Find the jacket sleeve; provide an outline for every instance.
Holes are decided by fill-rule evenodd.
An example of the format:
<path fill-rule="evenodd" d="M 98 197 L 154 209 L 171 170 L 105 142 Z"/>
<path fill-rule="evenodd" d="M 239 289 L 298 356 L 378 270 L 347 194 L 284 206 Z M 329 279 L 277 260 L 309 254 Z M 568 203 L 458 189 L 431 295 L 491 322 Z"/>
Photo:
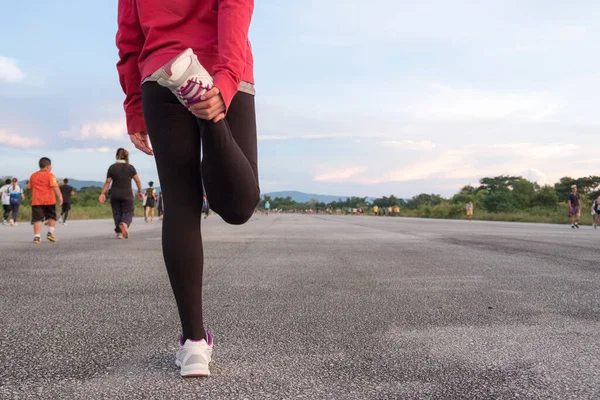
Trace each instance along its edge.
<path fill-rule="evenodd" d="M 218 47 L 220 59 L 218 63 L 214 68 L 214 86 L 218 88 L 225 103 L 226 109 L 228 109 L 234 96 L 237 92 L 246 64 L 246 58 L 248 47 L 248 33 L 254 6 L 254 0 L 219 0 L 218 11 Z"/>
<path fill-rule="evenodd" d="M 130 135 L 139 132 L 146 132 L 146 128 L 143 114 L 141 94 L 141 78 L 138 63 L 139 56 L 145 42 L 145 38 L 140 25 L 135 0 L 118 0 L 118 30 L 116 36 L 116 43 L 118 50 L 119 59 L 117 66 L 121 86 L 126 96 L 124 103 L 127 125 L 127 130 Z"/>

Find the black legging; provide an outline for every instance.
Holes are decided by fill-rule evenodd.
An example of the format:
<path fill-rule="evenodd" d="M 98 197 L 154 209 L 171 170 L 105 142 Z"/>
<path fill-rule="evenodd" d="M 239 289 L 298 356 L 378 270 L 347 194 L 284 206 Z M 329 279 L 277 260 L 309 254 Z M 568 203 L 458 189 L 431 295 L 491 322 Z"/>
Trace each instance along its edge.
<path fill-rule="evenodd" d="M 11 204 L 12 218 L 15 223 L 17 222 L 18 214 L 20 207 L 20 203 L 16 204 Z"/>
<path fill-rule="evenodd" d="M 71 206 L 70 208 L 70 203 L 64 203 L 63 202 L 61 215 L 63 223 L 66 223 L 68 218 L 69 213 Z"/>
<path fill-rule="evenodd" d="M 236 94 L 228 110 L 226 119 L 216 123 L 198 119 L 178 101 L 170 91 L 154 82 L 147 82 L 142 87 L 143 108 L 148 132 L 154 151 L 164 202 L 169 211 L 164 217 L 162 236 L 163 255 L 181 320 L 184 339 L 198 340 L 205 338 L 202 309 L 203 252 L 200 224 L 202 212 L 203 184 L 212 209 L 227 222 L 233 224 L 244 224 L 252 215 L 260 196 L 257 166 L 257 139 L 254 96 L 240 92 Z M 201 141 L 203 158 L 201 163 Z"/>

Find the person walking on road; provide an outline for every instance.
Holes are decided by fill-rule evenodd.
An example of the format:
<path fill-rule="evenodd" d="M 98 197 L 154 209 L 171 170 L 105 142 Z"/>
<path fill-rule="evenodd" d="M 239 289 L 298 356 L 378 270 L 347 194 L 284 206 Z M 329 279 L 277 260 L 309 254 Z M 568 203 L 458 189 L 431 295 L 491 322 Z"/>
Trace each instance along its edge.
<path fill-rule="evenodd" d="M 129 163 L 129 152 L 122 148 L 118 148 L 116 155 L 116 162 L 109 167 L 106 180 L 98 200 L 103 204 L 106 200 L 106 193 L 109 187 L 111 187 L 110 196 L 110 202 L 113 214 L 116 235 L 117 239 L 129 239 L 129 228 L 132 222 L 134 213 L 134 195 L 131 185 L 132 178 L 135 182 L 138 189 L 138 198 L 143 199 L 141 182 L 134 166 Z"/>
<path fill-rule="evenodd" d="M 466 206 L 466 210 L 467 218 L 469 221 L 472 221 L 474 212 L 474 207 L 472 201 L 469 201 Z"/>
<path fill-rule="evenodd" d="M 7 190 L 8 195 L 12 214 L 9 222 L 10 226 L 16 226 L 17 224 L 19 210 L 21 202 L 24 198 L 24 194 L 22 188 L 19 186 L 17 178 L 13 178 L 11 184 Z"/>
<path fill-rule="evenodd" d="M 270 208 L 270 202 L 268 201 L 266 201 L 264 206 L 266 213 L 267 216 L 269 216 Z"/>
<path fill-rule="evenodd" d="M 209 215 L 210 211 L 210 206 L 207 198 L 205 194 L 203 197 L 203 211 L 205 214 L 204 220 L 205 219 L 207 219 Z"/>
<path fill-rule="evenodd" d="M 60 192 L 56 178 L 51 172 L 52 168 L 51 159 L 44 157 L 39 160 L 39 166 L 40 170 L 34 173 L 30 178 L 27 187 L 32 193 L 32 199 L 31 203 L 32 207 L 32 222 L 34 229 L 34 237 L 33 244 L 41 244 L 41 232 L 42 224 L 45 220 L 48 226 L 47 241 L 56 242 L 57 240 L 54 234 L 57 219 L 56 212 L 56 197 L 61 205 L 63 201 L 61 192 Z"/>
<path fill-rule="evenodd" d="M 149 187 L 145 190 L 144 217 L 147 224 L 149 221 L 149 217 L 151 223 L 154 223 L 155 208 L 157 196 L 156 198 L 156 189 L 153 188 L 154 183 L 155 182 L 151 181 L 148 183 Z"/>
<path fill-rule="evenodd" d="M 10 202 L 8 194 L 8 189 L 11 183 L 11 179 L 7 178 L 4 183 L 5 183 L 0 189 L 1 200 L 3 209 L 3 214 L 2 225 L 9 225 L 8 221 L 11 211 Z"/>
<path fill-rule="evenodd" d="M 594 229 L 597 229 L 598 223 L 600 223 L 600 194 L 593 202 L 592 204 L 592 208 L 593 224 Z"/>
<path fill-rule="evenodd" d="M 581 203 L 580 196 L 578 192 L 578 189 L 576 185 L 572 185 L 572 192 L 569 196 L 568 202 L 569 206 L 569 210 L 572 229 L 579 228 L 579 223 L 581 212 Z"/>
<path fill-rule="evenodd" d="M 257 164 L 257 143 L 252 50 L 247 36 L 254 7 L 254 0 L 205 0 L 200 2 L 151 0 L 119 0 L 117 44 L 120 60 L 117 65 L 122 86 L 126 95 L 124 106 L 130 138 L 137 148 L 149 155 L 154 154 L 165 202 L 170 210 L 164 217 L 162 234 L 164 259 L 178 308 L 182 329 L 175 361 L 182 376 L 208 376 L 212 350 L 212 336 L 205 330 L 202 305 L 203 253 L 200 225 L 202 209 L 203 183 L 212 209 L 229 224 L 242 224 L 250 219 L 259 201 L 260 194 Z"/>
<path fill-rule="evenodd" d="M 162 221 L 164 212 L 164 206 L 163 195 L 162 190 L 159 194 L 157 204 L 157 212 L 159 220 Z"/>
<path fill-rule="evenodd" d="M 61 214 L 59 218 L 59 223 L 62 223 L 63 225 L 67 225 L 67 221 L 69 213 L 71 206 L 72 197 L 75 193 L 73 188 L 69 184 L 69 179 L 65 178 L 63 181 L 63 185 L 60 186 L 60 190 L 63 197 L 63 201 Z"/>

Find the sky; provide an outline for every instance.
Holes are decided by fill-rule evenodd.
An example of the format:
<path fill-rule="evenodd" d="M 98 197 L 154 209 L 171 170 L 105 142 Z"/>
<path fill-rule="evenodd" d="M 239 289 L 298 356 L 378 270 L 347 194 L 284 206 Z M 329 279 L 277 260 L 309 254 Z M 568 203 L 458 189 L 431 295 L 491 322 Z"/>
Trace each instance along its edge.
<path fill-rule="evenodd" d="M 298 1 L 258 0 L 249 35 L 254 50 L 259 154 L 260 185 L 263 192 L 290 190 L 345 196 L 380 196 L 393 194 L 405 198 L 424 192 L 451 195 L 467 184 L 476 184 L 481 177 L 505 174 L 520 175 L 543 184 L 556 182 L 560 177 L 598 175 L 595 144 L 599 134 L 600 76 L 600 2 L 592 0 L 470 1 L 422 0 L 418 2 L 399 0 L 302 0 Z M 116 73 L 117 51 L 115 44 L 117 1 L 30 0 L 26 7 L 15 1 L 2 6 L 5 17 L 0 27 L 0 174 L 26 179 L 36 168 L 39 157 L 50 156 L 56 176 L 102 181 L 118 146 L 132 149 L 131 159 L 143 181 L 158 180 L 154 159 L 134 150 L 126 133 L 122 103 L 124 98 Z"/>

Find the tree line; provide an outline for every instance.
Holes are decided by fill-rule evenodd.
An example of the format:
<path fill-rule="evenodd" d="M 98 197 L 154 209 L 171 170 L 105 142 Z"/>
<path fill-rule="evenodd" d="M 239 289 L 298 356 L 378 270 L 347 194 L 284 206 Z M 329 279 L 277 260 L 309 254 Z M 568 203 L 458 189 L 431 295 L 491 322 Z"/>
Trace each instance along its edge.
<path fill-rule="evenodd" d="M 562 203 L 566 202 L 570 193 L 572 185 L 577 185 L 584 205 L 591 202 L 600 195 L 600 176 L 593 176 L 578 178 L 564 177 L 553 185 L 539 185 L 520 176 L 501 175 L 501 176 L 482 178 L 477 186 L 468 185 L 463 187 L 453 197 L 446 198 L 438 194 L 421 193 L 411 198 L 405 199 L 392 195 L 374 199 L 354 196 L 327 203 L 314 200 L 307 202 L 296 202 L 289 196 L 284 198 L 280 197 L 263 196 L 257 208 L 264 208 L 265 202 L 269 201 L 272 209 L 281 209 L 285 211 L 325 210 L 329 208 L 346 210 L 350 208 L 359 208 L 368 209 L 376 205 L 380 208 L 385 208 L 397 206 L 405 210 L 417 210 L 425 207 L 446 206 L 451 207 L 456 206 L 454 213 L 462 213 L 463 205 L 472 200 L 477 209 L 484 210 L 490 213 L 501 213 L 526 210 L 534 208 L 555 209 Z M 99 206 L 98 199 L 101 188 L 93 186 L 79 189 L 72 198 L 72 206 L 77 207 L 92 207 Z M 23 206 L 30 206 L 30 196 L 26 196 Z"/>
<path fill-rule="evenodd" d="M 423 193 L 408 199 L 400 198 L 392 195 L 374 199 L 370 201 L 367 197 L 351 197 L 327 203 L 314 200 L 302 203 L 294 201 L 290 196 L 284 198 L 265 196 L 257 207 L 264 208 L 265 203 L 269 201 L 272 209 L 280 209 L 287 211 L 325 210 L 328 208 L 345 210 L 349 208 L 391 207 L 398 206 L 402 209 L 415 210 L 423 208 L 444 205 L 451 207 L 456 205 L 454 213 L 461 213 L 464 205 L 471 201 L 479 208 L 491 213 L 502 213 L 527 210 L 533 208 L 555 209 L 568 200 L 572 185 L 577 185 L 584 204 L 589 203 L 600 195 L 600 176 L 593 176 L 578 178 L 564 177 L 553 185 L 539 185 L 520 176 L 501 175 L 494 177 L 485 177 L 480 180 L 478 186 L 467 185 L 449 199 L 437 194 L 429 194 Z"/>

